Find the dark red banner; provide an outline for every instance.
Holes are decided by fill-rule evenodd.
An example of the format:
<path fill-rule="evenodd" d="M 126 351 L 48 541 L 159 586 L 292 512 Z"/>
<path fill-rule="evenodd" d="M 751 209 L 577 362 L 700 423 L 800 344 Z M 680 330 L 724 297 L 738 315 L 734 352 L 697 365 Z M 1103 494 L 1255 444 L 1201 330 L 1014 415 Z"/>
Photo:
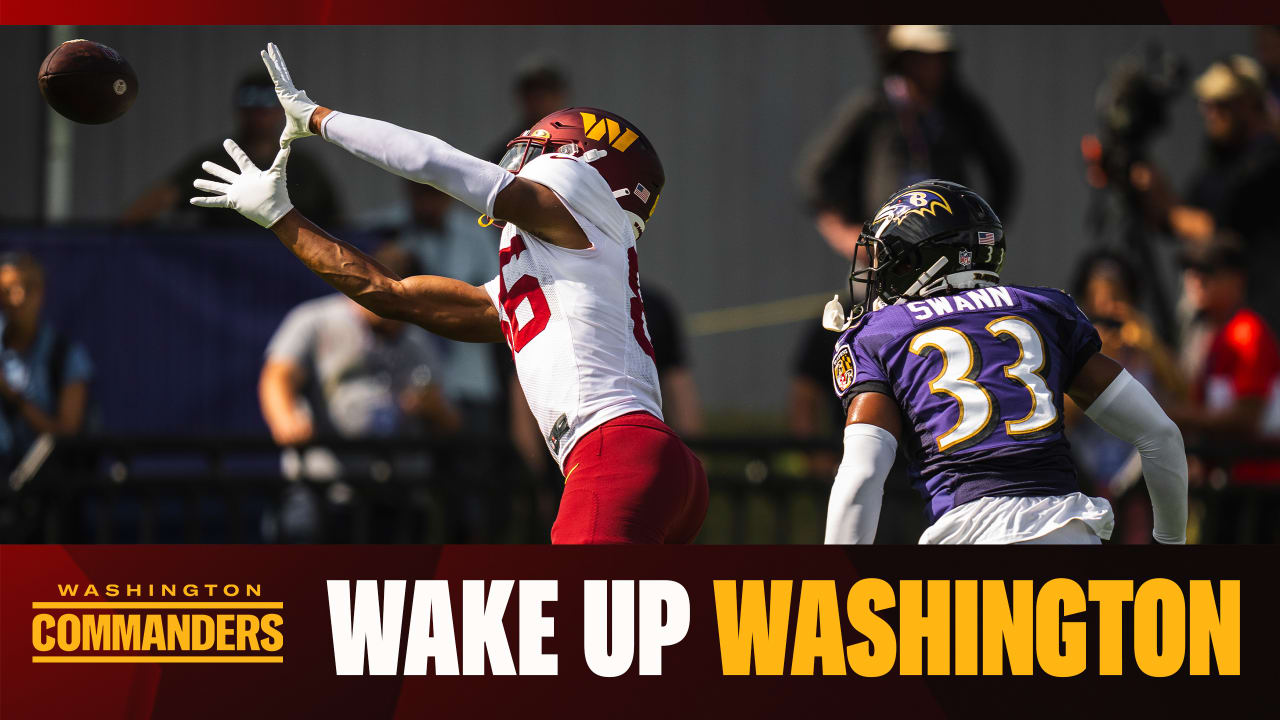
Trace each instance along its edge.
<path fill-rule="evenodd" d="M 469 546 L 5 546 L 0 551 L 2 654 L 0 714 L 7 718 L 113 717 L 136 718 L 493 716 L 500 712 L 532 716 L 774 716 L 822 707 L 914 718 L 983 715 L 1015 709 L 1028 715 L 1209 710 L 1244 717 L 1274 705 L 1268 692 L 1279 663 L 1278 550 L 1267 547 L 1108 548 L 706 547 L 573 548 Z"/>
<path fill-rule="evenodd" d="M 780 0 L 742 0 L 738 2 L 655 0 L 645 3 L 602 3 L 595 0 L 563 0 L 553 5 L 501 0 L 484 4 L 383 0 L 375 3 L 356 0 L 282 0 L 268 4 L 251 0 L 228 0 L 214 4 L 164 2 L 160 0 L 135 0 L 126 4 L 68 0 L 52 3 L 30 0 L 0 0 L 0 24 L 154 25 L 159 24 L 418 24 L 429 25 L 464 24 L 773 24 L 894 23 L 906 19 L 953 23 L 1121 23 L 1244 24 L 1276 22 L 1280 12 L 1273 4 L 1236 0 L 1209 4 L 1195 0 L 1141 0 L 1125 3 L 1077 2 L 1048 9 L 1024 3 L 990 2 L 978 5 L 935 2 L 912 3 L 909 19 L 901 6 L 890 3 L 797 3 Z"/>

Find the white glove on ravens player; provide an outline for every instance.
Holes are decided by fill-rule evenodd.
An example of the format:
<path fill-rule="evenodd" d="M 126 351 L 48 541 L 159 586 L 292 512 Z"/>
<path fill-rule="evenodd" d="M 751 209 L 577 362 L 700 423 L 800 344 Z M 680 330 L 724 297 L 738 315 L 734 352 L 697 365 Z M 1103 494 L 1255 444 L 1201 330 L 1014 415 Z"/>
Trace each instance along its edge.
<path fill-rule="evenodd" d="M 276 93 L 286 115 L 286 124 L 280 139 L 281 148 L 287 147 L 294 139 L 315 135 L 309 129 L 310 117 L 318 106 L 309 98 L 305 92 L 296 88 L 282 55 L 275 43 L 269 43 L 266 50 L 259 52 L 273 81 Z"/>
<path fill-rule="evenodd" d="M 204 162 L 202 168 L 207 172 L 227 182 L 217 182 L 201 178 L 194 181 L 194 188 L 215 194 L 211 196 L 199 196 L 191 198 L 191 204 L 202 207 L 217 207 L 233 209 L 264 228 L 269 228 L 293 208 L 286 188 L 286 165 L 291 150 L 288 146 L 280 150 L 269 168 L 265 172 L 256 167 L 239 146 L 230 138 L 222 144 L 241 170 L 239 174 L 211 162 Z"/>

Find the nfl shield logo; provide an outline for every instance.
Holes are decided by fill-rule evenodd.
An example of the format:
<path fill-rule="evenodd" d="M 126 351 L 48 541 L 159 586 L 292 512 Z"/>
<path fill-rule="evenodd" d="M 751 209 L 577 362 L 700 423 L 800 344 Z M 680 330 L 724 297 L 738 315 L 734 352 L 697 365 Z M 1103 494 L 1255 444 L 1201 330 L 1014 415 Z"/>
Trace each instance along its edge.
<path fill-rule="evenodd" d="M 994 233 L 990 232 L 980 231 L 977 233 L 978 239 L 978 244 L 983 245 L 994 245 Z"/>
<path fill-rule="evenodd" d="M 962 268 L 970 268 L 972 264 L 972 252 L 966 249 L 959 250 L 959 262 Z"/>

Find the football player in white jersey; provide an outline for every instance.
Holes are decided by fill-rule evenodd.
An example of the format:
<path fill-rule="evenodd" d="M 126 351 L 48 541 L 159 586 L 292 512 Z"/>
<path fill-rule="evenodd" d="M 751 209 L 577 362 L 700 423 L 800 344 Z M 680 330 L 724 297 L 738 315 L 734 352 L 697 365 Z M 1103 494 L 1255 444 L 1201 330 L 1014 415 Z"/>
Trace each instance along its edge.
<path fill-rule="evenodd" d="M 447 338 L 476 342 L 508 342 L 520 382 L 549 449 L 564 473 L 566 484 L 552 534 L 553 544 L 692 542 L 705 516 L 708 499 L 706 475 L 698 459 L 662 420 L 660 394 L 639 284 L 636 242 L 653 212 L 665 179 L 657 153 L 635 126 L 617 115 L 594 108 L 571 108 L 551 114 L 513 140 L 499 165 L 462 153 L 435 137 L 317 105 L 295 86 L 278 48 L 271 44 L 262 54 L 287 117 L 279 155 L 266 171 L 258 169 L 230 139 L 224 143 L 240 172 L 206 162 L 203 169 L 221 181 L 195 180 L 195 187 L 213 195 L 191 198 L 195 206 L 231 208 L 272 231 L 309 269 L 368 309 L 384 317 L 412 322 Z M 315 134 L 394 174 L 435 187 L 505 225 L 500 239 L 500 274 L 481 287 L 437 276 L 398 277 L 359 250 L 325 232 L 292 208 L 285 184 L 286 165 L 292 141 Z"/>

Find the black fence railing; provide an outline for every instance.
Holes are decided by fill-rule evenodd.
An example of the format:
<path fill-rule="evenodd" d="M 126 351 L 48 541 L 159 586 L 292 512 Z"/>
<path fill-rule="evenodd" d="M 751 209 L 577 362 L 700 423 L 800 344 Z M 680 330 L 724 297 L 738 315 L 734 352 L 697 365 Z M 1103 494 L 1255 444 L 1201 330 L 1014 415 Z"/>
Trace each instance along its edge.
<path fill-rule="evenodd" d="M 266 438 L 110 437 L 58 439 L 45 460 L 14 471 L 0 490 L 0 542 L 109 542 L 546 543 L 562 487 L 559 473 L 530 473 L 505 438 L 463 436 L 446 440 L 334 440 L 282 451 Z M 704 461 L 712 491 L 710 508 L 699 543 L 821 543 L 831 476 L 840 457 L 840 446 L 825 442 L 767 438 L 702 438 L 689 443 Z M 1193 487 L 1191 538 L 1203 541 L 1273 542 L 1280 531 L 1280 486 L 1239 487 L 1229 484 Z M 877 542 L 914 543 L 925 526 L 922 501 L 902 477 L 891 477 L 886 490 Z M 1146 502 L 1141 483 L 1116 499 L 1118 529 L 1132 520 L 1121 508 Z M 1213 448 L 1203 449 L 1219 461 L 1242 454 L 1280 457 L 1274 448 Z"/>

